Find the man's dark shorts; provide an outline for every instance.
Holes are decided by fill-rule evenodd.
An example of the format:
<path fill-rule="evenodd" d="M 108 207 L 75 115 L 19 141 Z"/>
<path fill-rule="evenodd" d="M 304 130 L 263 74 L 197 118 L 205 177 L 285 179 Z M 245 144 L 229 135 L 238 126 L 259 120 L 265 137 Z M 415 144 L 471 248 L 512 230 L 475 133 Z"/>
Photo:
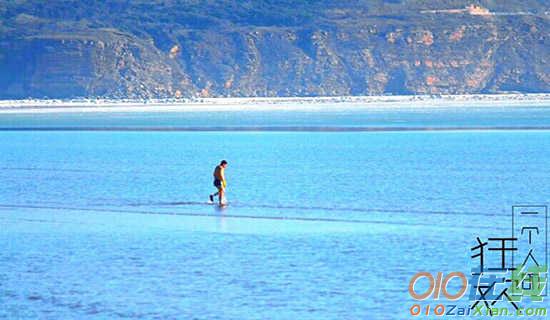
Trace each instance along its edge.
<path fill-rule="evenodd" d="M 217 179 L 215 179 L 213 183 L 216 188 L 221 189 L 222 187 L 221 181 Z"/>

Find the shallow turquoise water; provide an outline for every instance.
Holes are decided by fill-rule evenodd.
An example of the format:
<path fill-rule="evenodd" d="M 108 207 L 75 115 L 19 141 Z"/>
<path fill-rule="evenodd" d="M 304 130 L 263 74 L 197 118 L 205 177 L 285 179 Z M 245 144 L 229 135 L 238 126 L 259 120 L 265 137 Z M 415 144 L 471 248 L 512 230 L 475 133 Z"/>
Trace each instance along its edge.
<path fill-rule="evenodd" d="M 0 314 L 0 318 L 57 319 L 61 318 L 266 319 L 404 319 L 412 302 L 407 293 L 408 280 L 418 271 L 470 271 L 470 249 L 476 237 L 509 236 L 512 204 L 547 204 L 550 197 L 550 131 L 476 131 L 410 132 L 176 132 L 0 131 Z M 223 210 L 205 203 L 212 191 L 211 172 L 222 157 L 230 162 L 227 170 L 229 207 Z"/>
<path fill-rule="evenodd" d="M 48 204 L 54 206 L 84 207 L 102 206 L 144 208 L 160 207 L 178 211 L 211 212 L 213 207 L 203 205 L 212 190 L 211 173 L 220 159 L 228 159 L 228 199 L 240 213 L 263 214 L 273 212 L 289 214 L 340 216 L 362 217 L 370 212 L 387 211 L 397 215 L 409 212 L 454 212 L 464 215 L 480 213 L 497 215 L 505 213 L 516 202 L 537 203 L 546 201 L 550 178 L 550 131 L 526 132 L 521 131 L 471 132 L 289 133 L 261 133 L 117 132 L 62 132 L 1 132 L 3 157 L 0 176 L 5 183 L 1 185 L 0 202 L 10 204 Z"/>

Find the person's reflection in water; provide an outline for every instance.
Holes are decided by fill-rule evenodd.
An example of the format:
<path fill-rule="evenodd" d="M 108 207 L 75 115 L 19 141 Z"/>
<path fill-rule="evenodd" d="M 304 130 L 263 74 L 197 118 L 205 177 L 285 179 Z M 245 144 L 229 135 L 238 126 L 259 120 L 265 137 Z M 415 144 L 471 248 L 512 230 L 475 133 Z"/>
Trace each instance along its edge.
<path fill-rule="evenodd" d="M 226 206 L 216 207 L 215 211 L 216 210 L 218 214 L 218 217 L 216 217 L 217 223 L 216 221 L 217 225 L 216 231 L 224 233 L 227 232 L 227 223 L 226 219 L 224 212 L 226 210 Z"/>

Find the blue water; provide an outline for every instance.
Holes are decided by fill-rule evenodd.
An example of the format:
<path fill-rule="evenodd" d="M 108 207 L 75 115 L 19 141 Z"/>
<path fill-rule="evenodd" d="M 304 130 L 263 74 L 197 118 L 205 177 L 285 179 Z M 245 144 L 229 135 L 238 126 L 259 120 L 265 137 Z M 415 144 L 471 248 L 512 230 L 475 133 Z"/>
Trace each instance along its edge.
<path fill-rule="evenodd" d="M 519 130 L 339 132 L 280 132 L 32 131 L 0 131 L 0 305 L 0 318 L 43 319 L 143 319 L 403 319 L 409 317 L 408 309 L 414 302 L 407 293 L 408 280 L 418 271 L 470 272 L 470 249 L 477 237 L 510 236 L 512 204 L 547 204 L 550 198 L 550 130 Z M 456 110 L 448 114 L 416 110 L 334 115 L 330 113 L 281 113 L 244 115 L 241 122 L 237 115 L 201 114 L 139 114 L 109 118 L 104 115 L 65 114 L 53 116 L 0 115 L 0 127 L 156 126 L 237 126 L 306 125 L 313 123 L 324 126 L 392 126 L 398 120 L 409 126 L 431 125 L 454 126 L 550 126 L 548 110 L 527 108 L 510 111 L 504 108 L 500 112 Z M 214 191 L 210 173 L 220 159 L 228 159 L 228 208 L 222 209 L 206 203 L 208 194 Z M 467 295 L 460 303 L 468 304 Z"/>
<path fill-rule="evenodd" d="M 0 128 L 17 128 L 38 127 L 42 128 L 75 127 L 110 128 L 130 127 L 191 128 L 224 128 L 239 127 L 243 128 L 258 127 L 299 127 L 303 128 L 320 127 L 352 128 L 357 127 L 377 128 L 408 127 L 490 127 L 547 127 L 550 123 L 550 106 L 540 107 L 527 106 L 507 107 L 453 107 L 417 108 L 413 106 L 398 109 L 382 108 L 373 108 L 369 109 L 349 107 L 343 108 L 329 108 L 324 111 L 310 111 L 297 105 L 298 111 L 263 111 L 241 110 L 218 112 L 118 112 L 100 113 L 48 113 L 28 115 L 23 113 L 0 116 Z"/>

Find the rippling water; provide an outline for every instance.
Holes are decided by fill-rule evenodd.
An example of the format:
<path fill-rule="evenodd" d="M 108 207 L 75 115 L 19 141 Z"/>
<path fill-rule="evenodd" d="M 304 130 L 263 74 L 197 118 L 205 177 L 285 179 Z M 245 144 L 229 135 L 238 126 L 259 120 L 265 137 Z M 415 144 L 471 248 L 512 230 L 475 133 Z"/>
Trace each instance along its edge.
<path fill-rule="evenodd" d="M 547 204 L 550 197 L 550 130 L 460 130 L 429 132 L 266 132 L 38 131 L 0 131 L 0 318 L 89 318 L 238 319 L 376 319 L 404 319 L 412 302 L 407 293 L 408 279 L 419 270 L 469 273 L 469 254 L 476 237 L 508 236 L 511 229 L 511 206 L 518 203 Z M 323 113 L 246 113 L 212 114 L 188 113 L 117 115 L 108 118 L 95 114 L 24 116 L 0 116 L 0 127 L 123 127 L 296 126 L 404 126 L 513 127 L 550 125 L 547 109 L 524 108 L 475 111 L 453 110 L 446 113 L 425 110 Z M 229 207 L 222 210 L 206 203 L 208 194 L 213 192 L 211 172 L 222 157 L 230 162 L 227 170 Z"/>

